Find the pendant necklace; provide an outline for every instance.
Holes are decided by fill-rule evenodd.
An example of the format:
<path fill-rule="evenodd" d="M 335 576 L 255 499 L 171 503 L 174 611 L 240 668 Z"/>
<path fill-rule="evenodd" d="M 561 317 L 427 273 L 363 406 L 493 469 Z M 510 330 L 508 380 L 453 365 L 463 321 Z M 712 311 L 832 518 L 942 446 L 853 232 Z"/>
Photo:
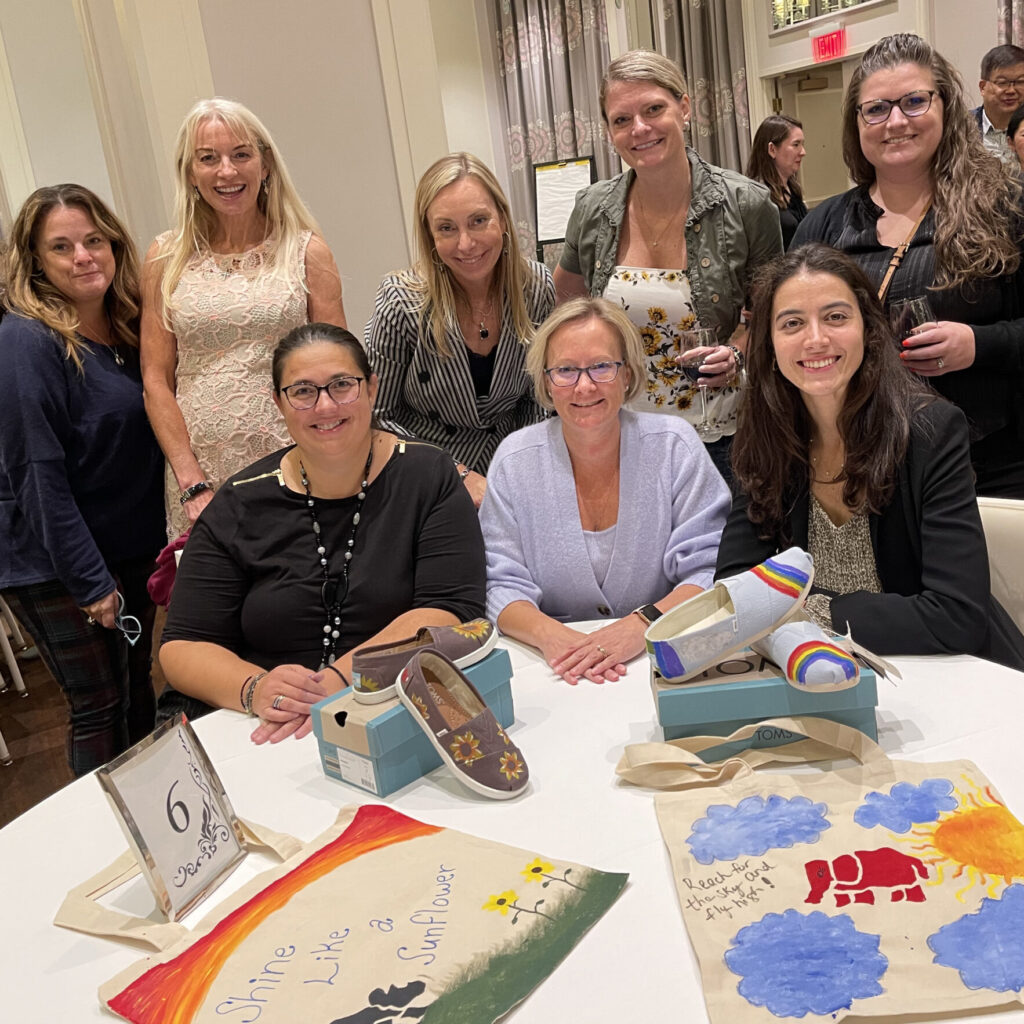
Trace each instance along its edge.
<path fill-rule="evenodd" d="M 652 232 L 643 205 L 642 199 L 637 192 L 638 212 L 643 229 L 641 232 L 645 240 L 649 240 L 649 236 Z M 670 228 L 676 221 L 680 214 L 676 213 L 670 216 L 661 231 L 653 241 L 648 241 L 651 248 L 657 248 L 660 242 Z M 682 211 L 685 216 L 686 207 L 682 207 Z"/>
<path fill-rule="evenodd" d="M 349 574 L 357 530 L 360 520 L 373 458 L 373 438 L 371 433 L 370 447 L 363 473 L 350 533 L 344 552 L 344 565 L 340 579 L 331 580 L 327 555 L 307 474 L 300 457 L 299 462 L 300 477 L 306 496 L 306 502 L 310 512 L 317 553 L 322 570 L 322 581 L 321 596 L 326 615 L 326 620 L 323 628 L 321 670 L 336 661 L 338 640 L 340 636 L 340 608 L 348 592 Z"/>
<path fill-rule="evenodd" d="M 481 340 L 486 340 L 489 336 L 490 332 L 486 326 L 486 318 L 492 315 L 493 311 L 494 302 L 492 298 L 486 311 L 478 317 L 474 308 L 470 302 L 471 319 L 479 319 L 478 333 Z"/>

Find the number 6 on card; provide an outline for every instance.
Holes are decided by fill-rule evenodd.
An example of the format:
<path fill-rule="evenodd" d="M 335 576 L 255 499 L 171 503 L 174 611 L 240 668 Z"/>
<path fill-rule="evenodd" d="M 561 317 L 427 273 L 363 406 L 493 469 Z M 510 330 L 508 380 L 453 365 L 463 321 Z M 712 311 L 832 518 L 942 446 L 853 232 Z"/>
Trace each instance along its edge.
<path fill-rule="evenodd" d="M 175 922 L 210 894 L 244 858 L 246 850 L 241 828 L 217 774 L 196 735 L 182 714 L 177 716 L 96 772 L 107 795 L 162 913 Z"/>

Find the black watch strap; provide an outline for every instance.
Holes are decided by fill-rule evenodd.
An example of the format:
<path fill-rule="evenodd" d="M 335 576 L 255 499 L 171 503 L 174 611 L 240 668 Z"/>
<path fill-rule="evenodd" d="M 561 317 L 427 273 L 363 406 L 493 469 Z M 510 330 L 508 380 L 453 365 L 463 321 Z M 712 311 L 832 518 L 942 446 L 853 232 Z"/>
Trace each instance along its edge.
<path fill-rule="evenodd" d="M 636 614 L 649 625 L 662 616 L 663 612 L 657 608 L 654 604 L 647 604 L 634 610 L 634 614 Z"/>
<path fill-rule="evenodd" d="M 182 490 L 179 499 L 179 504 L 183 506 L 187 502 L 204 491 L 209 490 L 213 490 L 213 485 L 207 481 L 200 481 Z"/>

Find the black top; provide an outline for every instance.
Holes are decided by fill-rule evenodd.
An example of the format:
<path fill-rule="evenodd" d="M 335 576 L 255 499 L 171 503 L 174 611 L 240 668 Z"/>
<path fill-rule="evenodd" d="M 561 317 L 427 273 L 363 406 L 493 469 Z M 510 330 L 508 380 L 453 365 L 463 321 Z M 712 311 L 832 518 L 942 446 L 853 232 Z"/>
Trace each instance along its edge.
<path fill-rule="evenodd" d="M 869 515 L 872 546 L 883 594 L 861 591 L 834 597 L 830 605 L 834 629 L 844 634 L 851 627 L 854 640 L 880 655 L 973 654 L 1019 669 L 1024 668 L 1024 639 L 1000 606 L 991 598 L 987 551 L 970 471 L 968 437 L 962 413 L 944 401 L 935 400 L 914 414 L 907 454 L 898 471 L 898 482 L 890 503 L 877 515 Z M 790 511 L 783 533 L 764 540 L 747 516 L 747 495 L 736 497 L 719 548 L 716 578 L 728 577 L 749 569 L 792 544 L 808 548 L 809 491 L 806 479 L 794 480 L 784 500 Z"/>
<path fill-rule="evenodd" d="M 162 640 L 204 641 L 220 645 L 269 670 L 278 664 L 299 664 L 315 670 L 320 664 L 325 613 L 321 598 L 322 574 L 305 496 L 284 487 L 279 467 L 285 449 L 256 462 L 223 485 L 194 526 L 180 564 Z M 351 564 L 349 590 L 341 608 L 339 653 L 348 652 L 411 608 L 436 607 L 450 612 L 463 622 L 484 613 L 485 569 L 483 542 L 474 506 L 448 455 L 432 445 L 408 441 L 399 444 L 378 477 L 367 488 Z M 315 500 L 331 574 L 340 573 L 358 499 Z"/>
<path fill-rule="evenodd" d="M 1024 258 L 1016 274 L 981 280 L 967 287 L 929 291 L 935 275 L 934 211 L 932 207 L 923 220 L 899 269 L 895 272 L 885 298 L 886 305 L 905 298 L 926 295 L 938 319 L 968 324 L 974 331 L 976 343 L 975 363 L 967 369 L 930 378 L 934 388 L 962 409 L 967 415 L 973 441 L 1012 425 L 1024 438 L 1024 403 L 1020 402 L 1024 352 L 1024 293 Z M 796 230 L 793 246 L 812 241 L 824 242 L 849 254 L 861 265 L 877 289 L 895 249 L 879 244 L 876 224 L 883 211 L 871 198 L 865 185 L 830 198 L 809 213 Z"/>
<path fill-rule="evenodd" d="M 469 368 L 474 387 L 474 393 L 478 399 L 484 399 L 489 395 L 496 359 L 497 345 L 495 345 L 487 355 L 480 355 L 466 345 L 466 352 L 469 359 Z"/>
<path fill-rule="evenodd" d="M 124 345 L 114 348 L 83 339 L 82 370 L 66 357 L 65 341 L 39 321 L 9 312 L 0 324 L 0 588 L 59 580 L 81 607 L 92 603 L 114 590 L 113 568 L 120 562 L 138 558 L 154 558 L 166 541 L 163 499 L 164 460 L 145 413 L 137 349 Z"/>
<path fill-rule="evenodd" d="M 790 193 L 787 207 L 780 210 L 780 225 L 782 232 L 784 250 L 789 249 L 798 226 L 807 215 L 808 211 L 802 198 Z"/>

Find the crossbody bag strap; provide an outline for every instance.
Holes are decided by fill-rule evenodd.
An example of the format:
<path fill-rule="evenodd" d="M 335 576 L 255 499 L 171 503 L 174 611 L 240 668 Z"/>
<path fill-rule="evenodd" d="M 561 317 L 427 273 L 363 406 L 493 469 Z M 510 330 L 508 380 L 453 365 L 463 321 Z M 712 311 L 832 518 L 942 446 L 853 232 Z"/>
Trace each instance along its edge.
<path fill-rule="evenodd" d="M 878 300 L 883 303 L 892 279 L 896 271 L 899 267 L 910 246 L 912 241 L 931 206 L 930 200 L 906 237 L 896 248 L 888 266 L 887 270 L 878 291 Z"/>

